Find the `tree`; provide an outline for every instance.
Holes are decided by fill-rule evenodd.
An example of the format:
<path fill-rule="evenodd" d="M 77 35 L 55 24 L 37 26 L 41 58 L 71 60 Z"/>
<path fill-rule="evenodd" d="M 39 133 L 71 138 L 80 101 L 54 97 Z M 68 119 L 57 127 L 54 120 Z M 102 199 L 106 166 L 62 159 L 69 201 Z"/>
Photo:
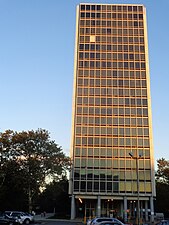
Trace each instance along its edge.
<path fill-rule="evenodd" d="M 66 177 L 63 177 L 62 179 L 58 181 L 54 181 L 47 185 L 45 190 L 39 195 L 39 204 L 41 211 L 44 211 L 55 212 L 55 213 L 58 219 L 58 217 L 66 218 L 66 214 L 70 219 L 70 198 L 68 192 L 68 181 Z"/>
<path fill-rule="evenodd" d="M 156 211 L 159 212 L 164 212 L 166 217 L 168 217 L 169 215 L 169 204 L 168 206 L 169 198 L 169 161 L 163 158 L 162 158 L 158 160 L 157 161 L 157 171 L 155 177 L 156 175 L 156 194 L 157 192 L 156 201 Z"/>
<path fill-rule="evenodd" d="M 70 161 L 68 157 L 66 157 L 61 148 L 54 141 L 50 140 L 49 132 L 43 129 L 39 129 L 35 131 L 32 130 L 30 131 L 15 132 L 10 130 L 5 131 L 4 133 L 0 133 L 1 152 L 0 153 L 0 187 L 2 187 L 5 182 L 7 178 L 7 174 L 3 168 L 7 163 L 11 162 L 15 162 L 19 166 L 19 170 L 22 175 L 22 185 L 23 191 L 28 197 L 28 201 L 29 211 L 32 211 L 33 197 L 39 193 L 41 188 L 43 188 L 46 184 L 46 179 L 50 177 L 55 180 L 59 179 L 63 174 L 66 175 L 68 168 L 69 170 Z"/>
<path fill-rule="evenodd" d="M 23 174 L 18 163 L 14 161 L 8 161 L 3 167 L 3 173 L 5 174 L 5 178 L 3 182 L 3 185 L 1 185 L 0 190 L 0 202 L 4 204 L 0 204 L 0 209 L 1 211 L 10 210 L 18 210 L 22 209 L 23 210 L 27 210 L 27 200 L 27 196 L 25 192 L 23 190 L 23 186 L 22 182 L 23 178 Z"/>
<path fill-rule="evenodd" d="M 162 159 L 157 160 L 157 166 L 158 168 L 156 174 L 156 181 L 162 183 L 168 184 L 169 186 L 169 161 L 164 159 L 165 158 L 160 158 Z"/>

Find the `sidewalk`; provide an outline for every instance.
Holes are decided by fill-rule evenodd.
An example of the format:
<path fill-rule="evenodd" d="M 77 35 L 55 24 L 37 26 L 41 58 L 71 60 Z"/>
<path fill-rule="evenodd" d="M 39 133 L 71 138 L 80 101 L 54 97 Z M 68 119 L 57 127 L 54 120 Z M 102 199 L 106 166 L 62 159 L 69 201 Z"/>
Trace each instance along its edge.
<path fill-rule="evenodd" d="M 53 216 L 55 214 L 53 213 L 46 213 L 46 214 L 44 217 L 42 214 L 38 214 L 34 216 L 34 220 L 37 221 L 45 220 L 48 219 L 48 218 Z"/>
<path fill-rule="evenodd" d="M 47 215 L 43 216 L 40 214 L 34 216 L 34 218 L 35 224 L 37 222 L 52 221 L 50 222 L 55 221 L 60 221 L 65 222 L 63 221 L 68 222 L 76 222 L 83 223 L 82 219 L 68 220 L 70 219 L 48 219 L 54 215 L 54 213 L 47 213 L 45 214 Z"/>

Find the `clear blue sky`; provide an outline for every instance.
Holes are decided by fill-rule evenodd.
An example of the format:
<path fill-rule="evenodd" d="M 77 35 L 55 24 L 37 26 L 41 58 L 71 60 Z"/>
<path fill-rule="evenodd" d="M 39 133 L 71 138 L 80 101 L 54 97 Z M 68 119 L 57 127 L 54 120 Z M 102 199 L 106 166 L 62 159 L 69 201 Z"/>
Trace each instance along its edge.
<path fill-rule="evenodd" d="M 50 133 L 52 138 L 61 146 L 66 154 L 69 155 L 71 130 L 72 98 L 73 76 L 74 47 L 75 29 L 75 21 L 76 5 L 81 2 L 78 0 L 0 0 L 0 94 L 1 98 L 0 103 L 0 131 L 4 132 L 7 128 L 18 131 L 41 128 L 47 129 Z M 169 131 L 168 133 L 169 122 L 169 43 L 168 39 L 169 35 L 169 0 L 129 0 L 114 0 L 91 1 L 87 0 L 82 2 L 99 3 L 140 3 L 145 5 L 147 9 L 150 69 L 153 123 L 154 144 L 155 160 L 159 158 L 163 157 L 169 160 Z"/>

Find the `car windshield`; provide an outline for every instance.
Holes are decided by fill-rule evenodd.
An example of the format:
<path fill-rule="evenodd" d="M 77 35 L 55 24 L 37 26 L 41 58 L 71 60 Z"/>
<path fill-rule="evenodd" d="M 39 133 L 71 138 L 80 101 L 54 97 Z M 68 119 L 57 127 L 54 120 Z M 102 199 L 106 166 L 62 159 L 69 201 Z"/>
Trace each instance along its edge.
<path fill-rule="evenodd" d="M 102 219 L 98 219 L 97 222 L 107 221 L 111 221 L 113 220 L 108 218 L 104 218 Z"/>
<path fill-rule="evenodd" d="M 15 217 L 20 216 L 22 214 L 20 213 L 12 213 L 12 216 Z"/>

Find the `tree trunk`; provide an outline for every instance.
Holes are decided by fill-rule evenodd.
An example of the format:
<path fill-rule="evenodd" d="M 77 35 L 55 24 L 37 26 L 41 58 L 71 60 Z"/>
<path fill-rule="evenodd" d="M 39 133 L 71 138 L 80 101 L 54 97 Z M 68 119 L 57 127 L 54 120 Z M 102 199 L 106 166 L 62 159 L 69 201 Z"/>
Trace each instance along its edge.
<path fill-rule="evenodd" d="M 32 198 L 30 186 L 29 184 L 28 191 L 28 206 L 29 210 L 28 208 L 30 214 L 32 211 Z"/>

